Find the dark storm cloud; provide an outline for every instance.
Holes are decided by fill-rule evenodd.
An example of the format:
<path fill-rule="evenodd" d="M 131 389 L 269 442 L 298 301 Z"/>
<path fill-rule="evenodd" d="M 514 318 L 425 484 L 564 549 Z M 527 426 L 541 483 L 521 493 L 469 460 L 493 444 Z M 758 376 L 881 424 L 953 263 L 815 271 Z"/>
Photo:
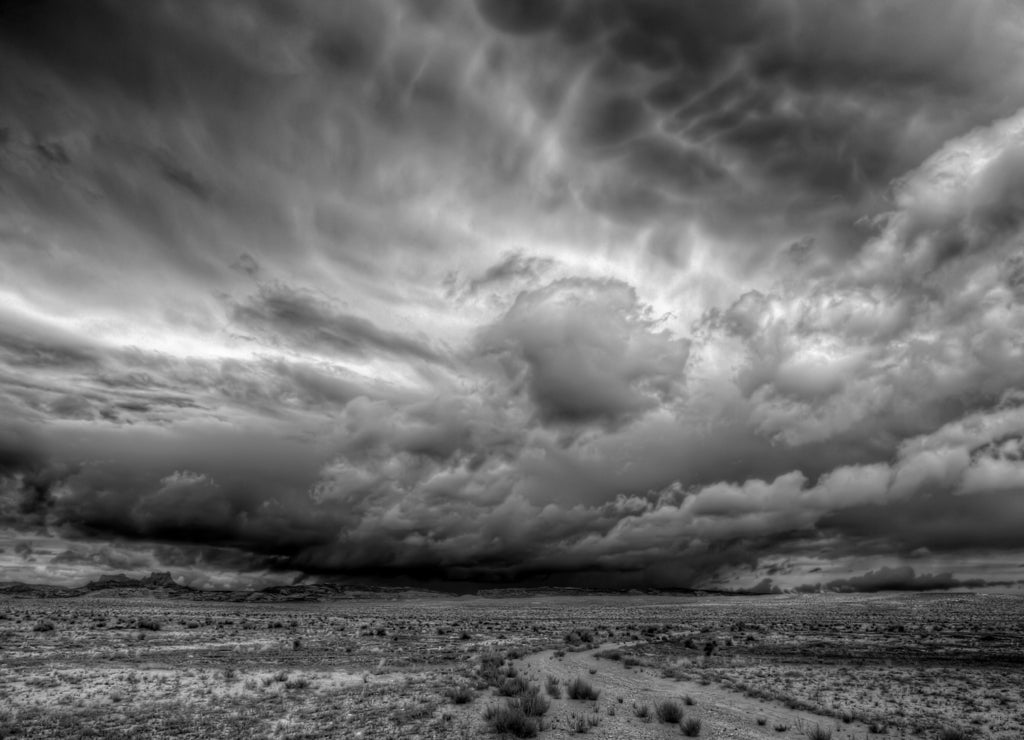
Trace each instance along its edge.
<path fill-rule="evenodd" d="M 955 588 L 976 588 L 1013 585 L 1012 582 L 1002 581 L 994 582 L 983 579 L 958 579 L 951 573 L 947 572 L 934 574 L 928 573 L 917 574 L 911 566 L 885 567 L 846 579 L 837 579 L 826 583 L 800 587 L 796 590 L 804 592 L 819 590 L 842 592 L 863 592 L 870 593 L 886 591 L 918 591 L 947 590 Z"/>
<path fill-rule="evenodd" d="M 217 10 L 196 8 L 185 14 L 171 6 L 151 6 L 139 9 L 129 2 L 98 0 L 87 5 L 69 0 L 9 0 L 0 10 L 0 38 L 34 62 L 75 83 L 89 85 L 104 93 L 117 93 L 149 102 L 164 96 L 174 97 L 182 94 L 179 78 L 169 77 L 166 62 L 185 69 L 187 79 L 206 94 L 237 94 L 251 78 L 251 71 L 241 47 L 223 43 L 224 39 L 216 35 L 216 28 L 187 21 L 217 18 Z"/>
<path fill-rule="evenodd" d="M 847 585 L 949 583 L 966 570 L 928 558 L 978 560 L 1022 551 L 1020 493 L 1024 488 L 1022 201 L 1024 135 L 1021 18 L 1003 2 L 568 2 L 384 3 L 368 2 L 78 3 L 4 3 L 0 32 L 0 519 L 15 530 L 57 533 L 85 549 L 53 568 L 175 567 L 193 583 L 232 583 L 232 572 L 355 574 L 612 585 L 691 585 L 757 568 L 801 556 L 825 566 L 865 556 Z M 883 570 L 888 557 L 940 576 Z"/>
<path fill-rule="evenodd" d="M 584 191 L 591 206 L 620 218 L 647 219 L 670 211 L 696 215 L 714 230 L 752 235 L 752 224 L 776 235 L 811 233 L 826 238 L 826 249 L 853 248 L 865 233 L 853 225 L 859 216 L 876 212 L 889 182 L 919 163 L 950 136 L 1014 111 L 1021 88 L 1015 76 L 1019 35 L 1003 26 L 1007 5 L 1000 3 L 913 2 L 896 4 L 865 0 L 835 6 L 792 2 L 728 2 L 670 1 L 545 3 L 544 12 L 527 9 L 520 2 L 479 2 L 480 15 L 500 31 L 512 33 L 508 45 L 515 47 L 522 33 L 533 32 L 529 42 L 551 50 L 568 70 L 561 105 L 553 111 L 569 145 L 598 169 Z"/>

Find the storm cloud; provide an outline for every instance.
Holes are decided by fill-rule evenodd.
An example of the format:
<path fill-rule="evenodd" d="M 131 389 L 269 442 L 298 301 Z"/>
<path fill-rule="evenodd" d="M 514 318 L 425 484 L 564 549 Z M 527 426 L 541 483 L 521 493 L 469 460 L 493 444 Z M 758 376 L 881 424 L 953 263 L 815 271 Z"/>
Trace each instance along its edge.
<path fill-rule="evenodd" d="M 851 590 L 1008 587 L 1024 558 L 1024 81 L 1024 17 L 1005 0 L 800 2 L 592 1 L 130 3 L 126 0 L 51 0 L 0 4 L 0 537 L 13 543 L 48 541 L 53 555 L 3 567 L 56 583 L 94 571 L 168 569 L 195 585 L 277 583 L 304 576 L 614 585 Z"/>

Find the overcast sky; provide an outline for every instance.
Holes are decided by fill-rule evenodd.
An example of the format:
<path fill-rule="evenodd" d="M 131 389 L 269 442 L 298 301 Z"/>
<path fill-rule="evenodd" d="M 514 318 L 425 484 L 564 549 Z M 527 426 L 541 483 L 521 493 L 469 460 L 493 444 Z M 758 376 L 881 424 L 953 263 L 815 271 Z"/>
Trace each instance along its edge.
<path fill-rule="evenodd" d="M 95 572 L 169 570 L 196 586 L 249 585 L 326 577 L 619 586 L 922 588 L 1018 583 L 1024 564 L 1024 10 L 1010 0 L 797 0 L 358 1 L 19 0 L 0 5 L 0 581 L 80 582 Z"/>

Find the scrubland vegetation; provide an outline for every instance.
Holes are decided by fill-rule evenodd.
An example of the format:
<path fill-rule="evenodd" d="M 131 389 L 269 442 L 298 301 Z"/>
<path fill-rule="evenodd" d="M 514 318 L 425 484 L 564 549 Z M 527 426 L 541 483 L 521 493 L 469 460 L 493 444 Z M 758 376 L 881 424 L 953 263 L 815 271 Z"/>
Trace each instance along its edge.
<path fill-rule="evenodd" d="M 760 598 L 582 597 L 543 600 L 474 598 L 272 604 L 226 604 L 165 600 L 0 600 L 0 737 L 47 738 L 391 738 L 564 737 L 581 733 L 599 737 L 777 737 L 842 740 L 884 737 L 929 740 L 1019 740 L 1024 734 L 1024 600 L 1016 596 L 789 596 Z"/>

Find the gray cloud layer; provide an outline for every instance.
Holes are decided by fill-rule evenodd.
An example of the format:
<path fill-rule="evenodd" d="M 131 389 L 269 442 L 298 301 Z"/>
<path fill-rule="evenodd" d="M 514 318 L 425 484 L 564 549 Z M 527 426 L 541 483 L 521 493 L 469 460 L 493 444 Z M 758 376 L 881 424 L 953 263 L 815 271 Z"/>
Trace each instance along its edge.
<path fill-rule="evenodd" d="M 193 5 L 48 0 L 0 5 L 0 521 L 11 532 L 76 539 L 92 550 L 57 566 L 128 561 L 209 567 L 211 584 L 238 570 L 616 585 L 690 585 L 757 575 L 778 559 L 857 566 L 828 586 L 864 590 L 873 575 L 921 586 L 905 560 L 955 586 L 1016 579 L 987 577 L 1024 552 L 1024 416 L 1023 87 L 1018 74 L 1024 29 L 1013 5 L 1005 2 L 552 2 L 403 3 L 239 2 Z"/>

